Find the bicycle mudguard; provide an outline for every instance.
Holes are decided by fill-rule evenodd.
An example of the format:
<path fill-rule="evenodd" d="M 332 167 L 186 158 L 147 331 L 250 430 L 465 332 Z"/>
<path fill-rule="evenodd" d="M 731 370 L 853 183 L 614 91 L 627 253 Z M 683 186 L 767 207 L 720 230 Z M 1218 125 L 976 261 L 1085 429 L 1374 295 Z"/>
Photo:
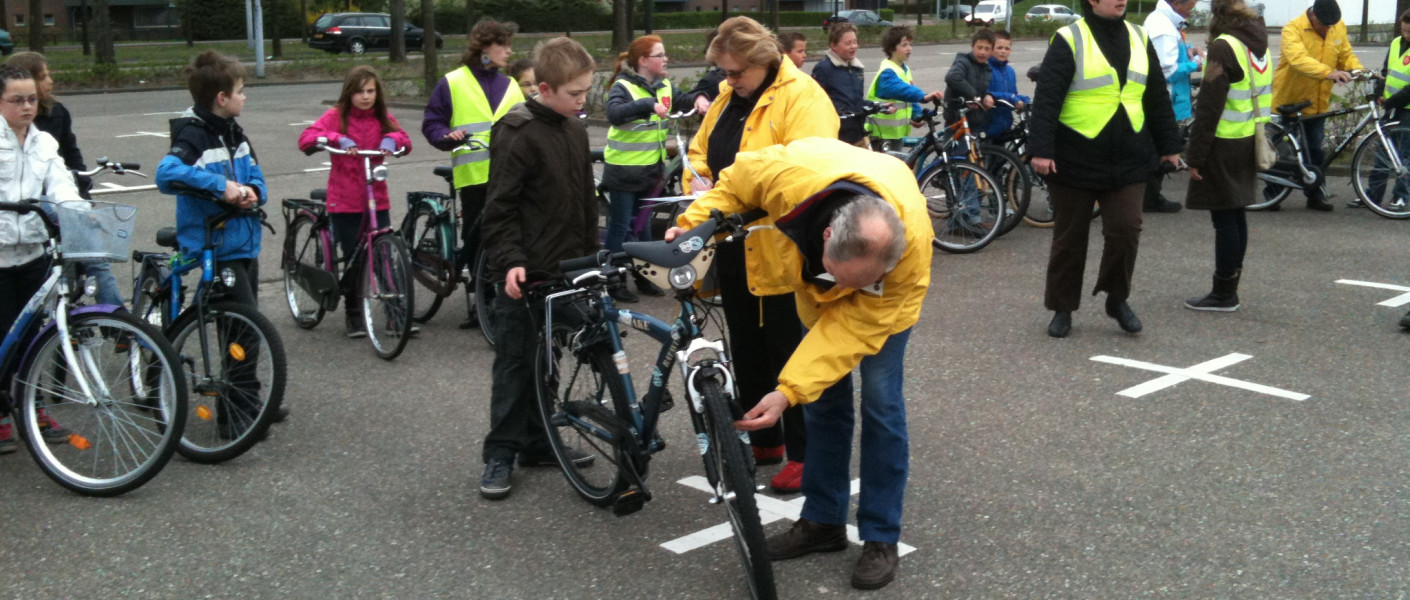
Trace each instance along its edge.
<path fill-rule="evenodd" d="M 292 276 L 297 285 L 312 297 L 317 298 L 322 308 L 326 311 L 331 311 L 336 309 L 338 305 L 341 291 L 338 279 L 334 274 L 319 267 L 302 262 L 297 262 L 292 265 Z"/>

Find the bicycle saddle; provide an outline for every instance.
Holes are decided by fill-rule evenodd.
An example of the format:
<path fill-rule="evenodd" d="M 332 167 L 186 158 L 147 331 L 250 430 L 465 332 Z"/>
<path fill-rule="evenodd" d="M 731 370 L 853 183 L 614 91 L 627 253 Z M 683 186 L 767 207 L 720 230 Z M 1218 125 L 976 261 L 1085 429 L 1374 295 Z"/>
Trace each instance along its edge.
<path fill-rule="evenodd" d="M 445 165 L 433 167 L 433 174 L 450 182 L 453 178 L 453 167 Z"/>
<path fill-rule="evenodd" d="M 672 241 L 631 242 L 623 244 L 623 251 L 633 258 L 641 260 L 666 269 L 671 269 L 689 264 L 698 255 L 715 232 L 717 223 L 710 220 L 678 236 Z"/>
<path fill-rule="evenodd" d="M 160 246 L 174 249 L 178 248 L 177 231 L 176 227 L 163 227 L 158 230 L 156 234 L 156 243 Z"/>
<path fill-rule="evenodd" d="M 318 201 L 327 201 L 327 192 L 326 188 L 318 188 L 320 189 L 315 189 L 310 192 L 310 199 Z"/>
<path fill-rule="evenodd" d="M 1286 116 L 1291 116 L 1300 112 L 1307 107 L 1312 106 L 1313 102 L 1309 100 L 1305 100 L 1297 103 L 1278 106 L 1276 110 L 1280 114 Z"/>

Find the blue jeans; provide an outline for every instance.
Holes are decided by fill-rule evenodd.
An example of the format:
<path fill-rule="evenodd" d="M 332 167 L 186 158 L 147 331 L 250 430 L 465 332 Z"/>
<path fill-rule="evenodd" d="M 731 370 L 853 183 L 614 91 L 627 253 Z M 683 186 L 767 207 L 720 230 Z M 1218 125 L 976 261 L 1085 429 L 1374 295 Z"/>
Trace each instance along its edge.
<path fill-rule="evenodd" d="M 889 337 L 878 354 L 863 358 L 860 365 L 862 422 L 860 450 L 861 487 L 856 520 L 862 540 L 894 544 L 898 542 L 908 469 L 908 438 L 903 388 L 905 350 L 910 333 L 909 329 Z M 850 465 L 855 417 L 852 377 L 850 373 L 828 389 L 814 402 L 803 405 L 808 441 L 801 488 L 806 501 L 800 516 L 815 522 L 832 525 L 846 525 L 850 503 Z"/>
<path fill-rule="evenodd" d="M 84 266 L 86 274 L 95 278 L 97 285 L 97 291 L 95 297 L 97 304 L 125 307 L 117 281 L 111 270 L 111 266 L 107 261 L 96 261 L 88 262 Z"/>
<path fill-rule="evenodd" d="M 609 203 L 608 225 L 603 248 L 613 252 L 620 252 L 630 230 L 633 224 L 634 218 L 641 206 L 641 200 L 637 192 L 625 192 L 607 191 L 607 196 Z"/>

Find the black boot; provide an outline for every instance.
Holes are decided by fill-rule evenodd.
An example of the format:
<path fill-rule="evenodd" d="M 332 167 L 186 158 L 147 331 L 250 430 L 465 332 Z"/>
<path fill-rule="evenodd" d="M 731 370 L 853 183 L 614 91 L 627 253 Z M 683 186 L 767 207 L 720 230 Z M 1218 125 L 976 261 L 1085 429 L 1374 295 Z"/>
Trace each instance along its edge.
<path fill-rule="evenodd" d="M 1203 297 L 1190 298 L 1185 303 L 1186 307 L 1194 310 L 1224 312 L 1234 312 L 1241 306 L 1237 294 L 1237 290 L 1241 275 L 1241 270 L 1235 270 L 1231 276 L 1222 276 L 1216 272 L 1213 276 L 1212 292 Z"/>
<path fill-rule="evenodd" d="M 362 310 L 362 304 L 359 298 L 346 297 L 345 300 L 345 316 L 346 334 L 348 338 L 355 339 L 366 337 L 365 325 Z"/>
<path fill-rule="evenodd" d="M 1328 200 L 1325 191 L 1319 188 L 1308 193 L 1307 198 L 1307 209 L 1312 210 L 1321 211 L 1325 212 L 1333 210 L 1333 206 Z"/>
<path fill-rule="evenodd" d="M 1070 333 L 1071 325 L 1071 311 L 1055 311 L 1054 315 L 1050 323 L 1048 330 L 1048 336 L 1058 338 L 1064 338 Z"/>
<path fill-rule="evenodd" d="M 1181 204 L 1166 199 L 1162 194 L 1164 179 L 1164 175 L 1157 172 L 1148 182 L 1143 201 L 1143 213 L 1173 213 L 1178 212 L 1183 208 Z"/>
<path fill-rule="evenodd" d="M 1106 314 L 1116 320 L 1120 328 L 1125 332 L 1134 334 L 1140 332 L 1143 328 L 1142 324 L 1124 299 L 1115 299 L 1108 296 L 1106 302 Z"/>

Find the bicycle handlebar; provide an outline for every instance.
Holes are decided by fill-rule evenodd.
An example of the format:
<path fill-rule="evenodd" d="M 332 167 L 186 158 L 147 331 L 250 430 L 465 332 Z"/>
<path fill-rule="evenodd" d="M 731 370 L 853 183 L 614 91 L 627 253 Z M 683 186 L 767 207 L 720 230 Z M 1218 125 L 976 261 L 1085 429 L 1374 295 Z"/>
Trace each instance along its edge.
<path fill-rule="evenodd" d="M 33 213 L 38 213 L 42 220 L 50 237 L 57 239 L 59 238 L 59 229 L 58 224 L 53 221 L 48 213 L 42 209 L 37 199 L 28 199 L 20 202 L 0 202 L 0 211 L 14 212 L 21 215 Z"/>
<path fill-rule="evenodd" d="M 692 116 L 696 114 L 696 110 L 692 107 L 689 111 L 673 113 L 670 113 L 660 121 L 655 121 L 639 124 L 633 127 L 634 130 L 652 127 L 658 127 L 659 123 L 678 120 Z"/>
<path fill-rule="evenodd" d="M 398 148 L 394 151 L 388 154 L 380 150 L 356 150 L 356 151 L 337 149 L 327 145 L 326 140 L 320 137 L 320 143 L 317 144 L 316 148 L 331 153 L 329 154 L 369 157 L 389 156 L 400 157 L 407 153 L 405 148 Z"/>
<path fill-rule="evenodd" d="M 92 169 L 87 171 L 73 170 L 72 173 L 77 176 L 91 177 L 106 171 L 119 175 L 131 174 L 146 178 L 147 175 L 138 171 L 141 167 L 139 163 L 110 161 L 105 156 L 95 161 L 96 166 Z"/>

